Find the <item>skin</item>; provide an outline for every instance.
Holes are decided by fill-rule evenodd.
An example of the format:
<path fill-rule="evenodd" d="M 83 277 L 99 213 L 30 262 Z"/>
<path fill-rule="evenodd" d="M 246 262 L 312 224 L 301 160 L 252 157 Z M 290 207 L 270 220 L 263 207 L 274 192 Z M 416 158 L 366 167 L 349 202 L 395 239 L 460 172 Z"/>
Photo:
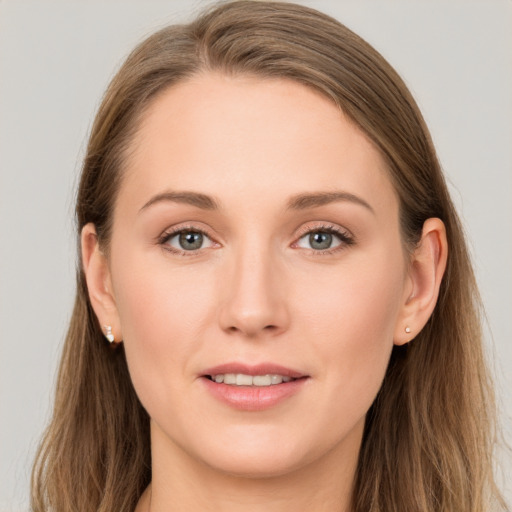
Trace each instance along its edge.
<path fill-rule="evenodd" d="M 147 111 L 134 143 L 116 203 L 109 259 L 99 249 L 93 225 L 89 224 L 82 231 L 83 260 L 91 301 L 101 325 L 110 325 L 117 340 L 123 340 L 133 384 L 151 419 L 153 481 L 136 510 L 348 511 L 365 416 L 381 385 L 393 345 L 409 342 L 425 324 L 434 308 L 446 260 L 446 237 L 442 221 L 430 218 L 425 224 L 421 242 L 412 256 L 403 249 L 398 220 L 398 200 L 378 150 L 328 99 L 293 81 L 201 74 L 162 93 Z M 205 388 L 200 371 L 231 361 L 250 363 L 271 362 L 300 371 L 309 377 L 297 394 L 264 411 L 241 411 L 216 400 Z M 291 212 L 285 206 L 294 195 L 321 191 L 350 193 L 369 205 L 348 198 Z M 214 197 L 221 207 L 215 211 L 165 199 L 143 208 L 153 197 L 169 191 L 193 191 Z M 170 252 L 180 247 L 178 237 L 161 240 L 171 228 L 205 231 L 202 247 L 191 254 Z M 333 234 L 331 249 L 319 249 L 308 235 L 333 227 L 341 231 L 342 239 Z"/>

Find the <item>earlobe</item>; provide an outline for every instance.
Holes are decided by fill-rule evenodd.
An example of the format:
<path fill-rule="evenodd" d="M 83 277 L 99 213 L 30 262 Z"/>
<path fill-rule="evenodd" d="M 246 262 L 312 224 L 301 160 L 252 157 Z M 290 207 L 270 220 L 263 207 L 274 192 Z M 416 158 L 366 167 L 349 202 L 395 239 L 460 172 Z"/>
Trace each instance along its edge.
<path fill-rule="evenodd" d="M 107 258 L 100 249 L 94 224 L 89 223 L 83 227 L 81 234 L 81 246 L 83 270 L 85 275 L 90 302 L 94 310 L 101 329 L 109 341 L 113 338 L 116 340 L 122 339 L 120 328 L 119 318 L 115 298 L 112 287 L 109 267 Z M 111 328 L 106 332 L 107 327 Z"/>
<path fill-rule="evenodd" d="M 412 340 L 421 330 L 425 325 L 433 312 L 438 299 L 440 287 L 446 267 L 448 252 L 445 224 L 438 218 L 431 218 L 424 222 L 421 240 L 411 256 L 408 278 L 408 291 L 396 327 L 394 341 L 396 345 L 402 345 Z"/>

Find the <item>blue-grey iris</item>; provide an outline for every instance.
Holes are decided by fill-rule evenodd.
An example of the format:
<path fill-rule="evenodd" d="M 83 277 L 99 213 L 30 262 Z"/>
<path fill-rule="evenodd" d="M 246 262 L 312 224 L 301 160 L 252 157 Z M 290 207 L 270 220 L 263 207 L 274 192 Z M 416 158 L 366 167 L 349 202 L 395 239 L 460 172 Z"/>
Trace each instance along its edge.
<path fill-rule="evenodd" d="M 203 234 L 196 232 L 184 232 L 179 234 L 179 243 L 182 248 L 186 250 L 193 250 L 200 249 L 203 243 Z"/>
<path fill-rule="evenodd" d="M 332 234 L 324 232 L 314 232 L 309 235 L 310 246 L 314 249 L 322 250 L 330 248 L 332 241 Z"/>

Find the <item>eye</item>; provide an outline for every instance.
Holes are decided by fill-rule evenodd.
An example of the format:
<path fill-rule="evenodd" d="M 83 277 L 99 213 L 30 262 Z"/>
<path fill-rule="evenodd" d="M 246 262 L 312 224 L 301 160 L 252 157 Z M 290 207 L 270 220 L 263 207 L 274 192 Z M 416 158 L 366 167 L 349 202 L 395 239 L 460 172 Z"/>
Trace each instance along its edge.
<path fill-rule="evenodd" d="M 209 238 L 207 234 L 202 231 L 195 229 L 182 229 L 165 233 L 161 238 L 160 243 L 173 252 L 190 252 L 214 246 L 214 242 Z"/>
<path fill-rule="evenodd" d="M 321 227 L 314 229 L 310 229 L 296 242 L 296 246 L 307 249 L 311 249 L 318 252 L 324 251 L 328 252 L 344 246 L 353 244 L 353 238 L 348 233 L 344 232 L 333 226 Z"/>

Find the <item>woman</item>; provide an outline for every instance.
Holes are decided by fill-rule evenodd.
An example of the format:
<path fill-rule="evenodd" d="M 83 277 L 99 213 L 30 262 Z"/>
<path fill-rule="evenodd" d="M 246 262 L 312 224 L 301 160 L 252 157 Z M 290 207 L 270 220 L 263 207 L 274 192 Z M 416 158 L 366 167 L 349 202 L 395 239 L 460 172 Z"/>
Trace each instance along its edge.
<path fill-rule="evenodd" d="M 483 511 L 503 506 L 492 475 L 493 398 L 482 354 L 478 296 L 460 225 L 447 191 L 426 126 L 402 80 L 374 49 L 333 19 L 305 7 L 282 3 L 234 2 L 218 6 L 188 25 L 164 28 L 134 50 L 108 88 L 91 133 L 76 203 L 81 255 L 75 307 L 61 363 L 54 416 L 40 452 L 33 477 L 33 510 L 206 510 Z"/>

